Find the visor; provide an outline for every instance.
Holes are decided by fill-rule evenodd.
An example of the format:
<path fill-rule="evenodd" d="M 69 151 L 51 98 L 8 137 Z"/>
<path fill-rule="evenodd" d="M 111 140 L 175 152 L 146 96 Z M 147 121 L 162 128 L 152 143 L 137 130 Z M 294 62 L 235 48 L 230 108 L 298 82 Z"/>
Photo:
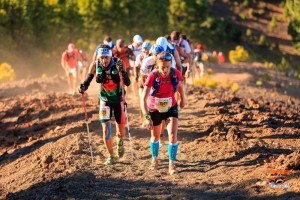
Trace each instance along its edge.
<path fill-rule="evenodd" d="M 111 49 L 107 48 L 98 48 L 97 53 L 97 58 L 104 56 L 108 56 L 111 57 L 112 56 L 112 52 Z"/>

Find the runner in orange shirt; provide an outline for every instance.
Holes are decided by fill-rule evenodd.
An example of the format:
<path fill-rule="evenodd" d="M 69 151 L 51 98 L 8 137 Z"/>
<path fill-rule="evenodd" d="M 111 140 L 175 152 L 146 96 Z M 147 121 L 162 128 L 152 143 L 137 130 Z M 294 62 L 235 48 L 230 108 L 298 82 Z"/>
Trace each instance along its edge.
<path fill-rule="evenodd" d="M 130 72 L 130 60 L 129 62 L 130 56 L 134 61 L 135 59 L 134 55 L 131 49 L 126 46 L 123 39 L 118 39 L 114 48 L 112 49 L 113 57 L 121 59 L 124 63 L 125 67 L 125 69 L 129 75 Z"/>
<path fill-rule="evenodd" d="M 74 44 L 72 43 L 70 43 L 67 50 L 63 52 L 61 59 L 61 64 L 68 78 L 68 82 L 69 90 L 70 93 L 75 94 L 77 87 L 78 68 L 78 63 L 79 61 L 82 62 L 80 55 L 76 49 Z"/>

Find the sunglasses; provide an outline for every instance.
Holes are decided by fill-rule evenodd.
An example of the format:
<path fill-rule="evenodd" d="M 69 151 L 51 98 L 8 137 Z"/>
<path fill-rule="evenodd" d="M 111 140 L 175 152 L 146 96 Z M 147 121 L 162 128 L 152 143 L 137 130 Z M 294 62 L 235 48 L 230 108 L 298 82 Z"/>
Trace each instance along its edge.
<path fill-rule="evenodd" d="M 172 56 L 168 54 L 160 57 L 159 56 L 159 60 L 167 61 L 171 61 L 172 60 Z"/>

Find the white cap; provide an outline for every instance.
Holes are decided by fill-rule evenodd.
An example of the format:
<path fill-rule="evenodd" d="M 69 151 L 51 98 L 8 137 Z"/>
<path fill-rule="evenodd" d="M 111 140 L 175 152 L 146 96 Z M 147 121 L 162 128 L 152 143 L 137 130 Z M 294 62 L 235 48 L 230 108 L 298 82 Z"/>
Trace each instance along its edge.
<path fill-rule="evenodd" d="M 135 35 L 133 38 L 133 42 L 138 43 L 143 43 L 143 40 L 141 36 L 139 35 Z"/>
<path fill-rule="evenodd" d="M 156 44 L 157 45 L 159 45 L 163 47 L 164 49 L 164 51 L 166 51 L 168 46 L 170 49 L 173 49 L 173 46 L 169 43 L 165 37 L 159 37 L 158 39 L 157 37 Z"/>

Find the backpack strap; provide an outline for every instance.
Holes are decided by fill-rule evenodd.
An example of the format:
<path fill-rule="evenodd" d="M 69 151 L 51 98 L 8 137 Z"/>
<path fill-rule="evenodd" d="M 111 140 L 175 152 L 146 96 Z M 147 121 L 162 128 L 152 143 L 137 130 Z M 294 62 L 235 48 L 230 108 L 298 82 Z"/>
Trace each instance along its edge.
<path fill-rule="evenodd" d="M 154 78 L 151 90 L 150 89 L 150 94 L 151 96 L 155 96 L 157 93 L 159 89 L 160 85 L 160 80 L 157 69 L 156 69 L 151 72 L 154 74 Z M 176 72 L 174 68 L 171 68 L 170 71 L 170 77 L 171 83 L 173 87 L 173 91 L 174 93 L 177 91 L 178 83 L 179 85 L 178 76 L 176 74 Z"/>
<path fill-rule="evenodd" d="M 176 72 L 174 68 L 171 68 L 170 71 L 171 83 L 173 87 L 173 91 L 174 93 L 177 91 L 178 83 L 179 85 L 178 76 L 176 74 Z"/>
<path fill-rule="evenodd" d="M 160 85 L 160 78 L 159 78 L 157 69 L 156 69 L 151 72 L 154 74 L 154 78 L 153 83 L 151 88 L 150 93 L 151 96 L 155 96 L 157 93 L 159 89 Z"/>

